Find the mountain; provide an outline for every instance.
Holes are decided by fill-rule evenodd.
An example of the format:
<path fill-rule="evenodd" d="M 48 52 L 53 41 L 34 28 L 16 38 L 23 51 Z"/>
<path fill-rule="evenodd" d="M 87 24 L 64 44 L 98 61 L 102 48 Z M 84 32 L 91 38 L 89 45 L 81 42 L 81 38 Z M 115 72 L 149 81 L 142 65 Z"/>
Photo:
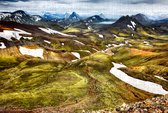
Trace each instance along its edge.
<path fill-rule="evenodd" d="M 72 14 L 67 18 L 68 20 L 73 22 L 76 21 L 80 21 L 81 19 L 81 18 L 76 12 L 72 12 Z"/>
<path fill-rule="evenodd" d="M 94 23 L 101 22 L 109 20 L 104 18 L 106 17 L 102 14 L 100 15 L 95 15 L 87 18 L 85 21 L 89 23 Z"/>
<path fill-rule="evenodd" d="M 44 19 L 52 21 L 55 20 L 56 21 L 57 20 L 66 18 L 67 14 L 68 13 L 64 14 L 59 14 L 57 13 L 53 14 L 48 12 L 44 14 L 43 17 Z"/>
<path fill-rule="evenodd" d="M 43 19 L 41 16 L 37 15 L 32 15 L 32 19 L 37 22 L 40 21 L 44 20 Z"/>
<path fill-rule="evenodd" d="M 146 15 L 139 13 L 140 14 L 134 15 L 131 17 L 134 18 L 140 23 L 143 25 L 148 25 L 152 24 L 153 20 L 149 19 Z"/>
<path fill-rule="evenodd" d="M 34 15 L 32 16 L 28 14 L 21 10 L 16 11 L 11 13 L 12 12 L 4 12 L 0 13 L 0 21 L 11 21 L 19 23 L 28 24 L 32 24 L 38 21 L 41 21 L 42 19 L 42 17 L 37 15 Z"/>
<path fill-rule="evenodd" d="M 112 25 L 112 26 L 122 28 L 129 29 L 127 28 L 134 30 L 138 27 L 142 26 L 144 26 L 140 23 L 134 18 L 127 15 L 128 16 L 123 16 L 113 24 Z"/>
<path fill-rule="evenodd" d="M 168 23 L 168 18 L 164 18 L 166 19 L 158 20 L 157 23 Z"/>
<path fill-rule="evenodd" d="M 44 14 L 43 17 L 45 19 L 49 21 L 70 21 L 74 22 L 75 21 L 80 21 L 81 19 L 81 17 L 79 16 L 80 15 L 75 12 L 72 12 L 70 15 L 69 13 L 61 14 L 56 13 L 54 14 L 48 12 Z"/>

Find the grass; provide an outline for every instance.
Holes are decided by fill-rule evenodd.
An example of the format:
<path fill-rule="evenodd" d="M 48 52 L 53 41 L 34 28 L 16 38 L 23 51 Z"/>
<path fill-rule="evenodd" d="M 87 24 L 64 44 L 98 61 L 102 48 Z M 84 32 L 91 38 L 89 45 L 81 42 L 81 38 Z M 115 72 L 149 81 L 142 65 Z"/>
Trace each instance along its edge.
<path fill-rule="evenodd" d="M 65 108 L 75 111 L 75 110 L 79 111 L 83 109 L 90 110 L 95 110 L 107 108 L 114 108 L 119 105 L 120 105 L 124 102 L 129 102 L 141 100 L 151 97 L 151 94 L 146 93 L 142 91 L 136 89 L 124 83 L 109 73 L 109 71 L 112 66 L 111 60 L 112 61 L 111 57 L 106 54 L 98 52 L 89 56 L 85 57 L 77 62 L 79 63 L 73 63 L 68 66 L 64 63 L 40 60 L 36 59 L 30 59 L 22 62 L 16 66 L 1 71 L 0 75 L 1 77 L 0 84 L 1 88 L 0 93 L 0 106 L 10 107 L 25 108 L 32 109 L 38 107 L 45 107 L 52 106 L 59 109 L 60 105 L 62 109 Z M 122 92 L 128 92 L 126 93 Z"/>

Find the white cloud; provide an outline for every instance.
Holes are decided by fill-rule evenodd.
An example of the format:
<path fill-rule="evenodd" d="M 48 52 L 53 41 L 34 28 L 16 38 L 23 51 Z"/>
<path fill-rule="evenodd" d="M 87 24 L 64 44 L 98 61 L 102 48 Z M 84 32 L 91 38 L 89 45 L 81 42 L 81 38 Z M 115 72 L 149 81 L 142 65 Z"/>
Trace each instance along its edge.
<path fill-rule="evenodd" d="M 43 0 L 44 1 L 38 0 L 34 1 L 34 0 L 33 1 L 23 2 L 22 1 L 16 2 L 7 2 L 6 5 L 1 4 L 0 7 L 0 11 L 5 11 L 24 10 L 33 13 L 37 14 L 41 13 L 45 11 L 47 12 L 60 13 L 71 12 L 75 11 L 79 13 L 79 14 L 88 15 L 104 13 L 106 16 L 117 17 L 121 16 L 122 15 L 130 15 L 138 13 L 142 13 L 153 16 L 158 15 L 156 16 L 160 15 L 167 14 L 167 6 L 168 2 L 167 2 L 164 0 L 153 0 L 156 2 L 154 3 L 144 3 L 142 2 L 146 0 L 135 0 L 138 1 L 142 1 L 141 3 L 135 4 L 131 4 L 130 2 L 134 0 L 125 0 L 125 2 L 120 0 L 116 1 L 117 0 L 110 0 L 112 1 L 106 0 L 103 2 L 99 2 L 97 3 L 93 2 L 89 2 L 89 0 L 65 0 L 67 1 L 61 0 L 56 0 L 58 1 L 52 0 L 47 1 Z"/>

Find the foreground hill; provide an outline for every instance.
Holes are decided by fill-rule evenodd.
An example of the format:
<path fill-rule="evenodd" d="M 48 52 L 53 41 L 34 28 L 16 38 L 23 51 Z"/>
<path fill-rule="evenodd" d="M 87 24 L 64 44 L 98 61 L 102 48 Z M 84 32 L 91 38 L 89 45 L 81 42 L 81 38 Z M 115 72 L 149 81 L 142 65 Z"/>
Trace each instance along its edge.
<path fill-rule="evenodd" d="M 84 110 L 87 112 L 95 111 L 103 109 L 114 109 L 124 103 L 128 104 L 140 101 L 157 96 L 168 94 L 168 80 L 167 75 L 168 71 L 167 64 L 168 66 L 167 51 L 168 44 L 167 42 L 168 36 L 160 30 L 154 30 L 150 27 L 143 26 L 134 20 L 131 20 L 122 27 L 111 25 L 104 29 L 93 29 L 74 27 L 70 27 L 66 29 L 51 28 L 47 27 L 21 24 L 8 22 L 0 22 L 0 68 L 1 72 L 0 89 L 0 110 L 4 111 L 43 112 L 81 112 Z M 124 23 L 125 19 L 120 22 Z M 127 24 L 131 25 L 128 28 Z M 136 27 L 136 29 L 131 29 Z"/>

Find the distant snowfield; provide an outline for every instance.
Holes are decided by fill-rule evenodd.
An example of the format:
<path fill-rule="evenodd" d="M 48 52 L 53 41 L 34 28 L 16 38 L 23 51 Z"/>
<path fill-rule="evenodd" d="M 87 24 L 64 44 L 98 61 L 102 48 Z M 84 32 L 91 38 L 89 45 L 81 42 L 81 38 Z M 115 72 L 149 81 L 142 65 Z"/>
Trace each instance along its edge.
<path fill-rule="evenodd" d="M 39 29 L 49 34 L 57 34 L 68 37 L 77 37 L 74 35 L 69 35 L 55 30 L 53 30 L 49 28 L 43 28 L 39 27 Z"/>
<path fill-rule="evenodd" d="M 117 21 L 105 21 L 97 23 L 98 24 L 102 24 L 107 25 L 115 23 Z"/>
<path fill-rule="evenodd" d="M 80 54 L 76 52 L 71 52 L 73 55 L 79 59 L 80 59 Z"/>
<path fill-rule="evenodd" d="M 115 67 L 111 68 L 110 73 L 114 75 L 114 76 L 127 83 L 133 86 L 134 87 L 145 91 L 148 92 L 155 94 L 159 94 L 163 95 L 168 94 L 168 91 L 164 90 L 161 85 L 147 81 L 140 80 L 129 76 L 125 73 L 120 70 L 119 69 L 119 68 L 126 67 L 125 65 L 121 64 L 119 64 L 112 62 L 114 66 Z"/>
<path fill-rule="evenodd" d="M 29 55 L 35 57 L 39 57 L 43 59 L 44 59 L 43 55 L 44 51 L 42 48 L 34 49 L 30 49 L 25 47 L 21 47 L 20 45 L 19 49 L 20 53 L 24 55 Z"/>
<path fill-rule="evenodd" d="M 20 34 L 24 35 L 22 34 L 30 35 L 32 34 L 25 31 L 15 28 L 13 29 L 15 30 L 3 30 L 3 32 L 0 32 L 0 36 L 3 38 L 8 39 L 6 40 L 12 41 L 11 37 L 12 39 L 12 37 L 18 40 L 21 40 L 19 39 L 23 36 L 20 36 Z"/>

